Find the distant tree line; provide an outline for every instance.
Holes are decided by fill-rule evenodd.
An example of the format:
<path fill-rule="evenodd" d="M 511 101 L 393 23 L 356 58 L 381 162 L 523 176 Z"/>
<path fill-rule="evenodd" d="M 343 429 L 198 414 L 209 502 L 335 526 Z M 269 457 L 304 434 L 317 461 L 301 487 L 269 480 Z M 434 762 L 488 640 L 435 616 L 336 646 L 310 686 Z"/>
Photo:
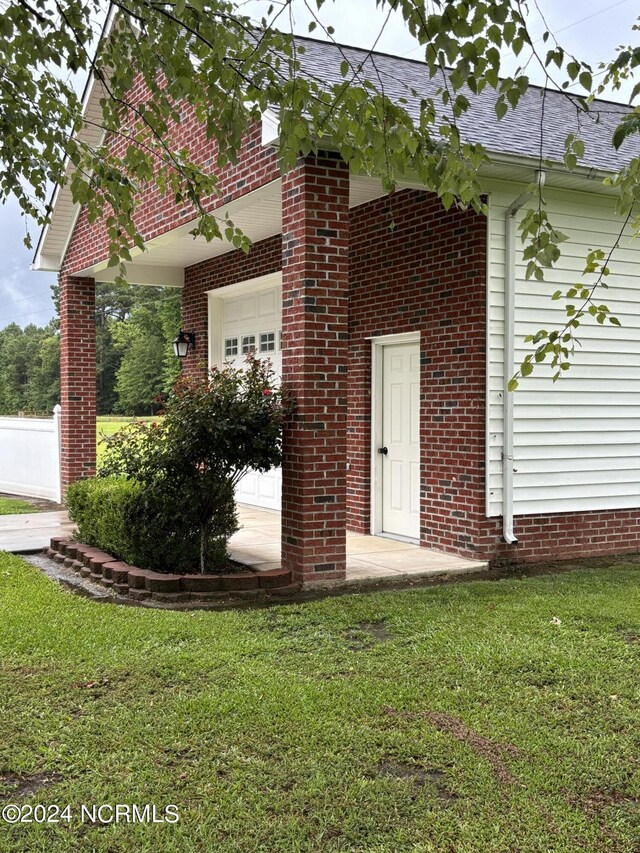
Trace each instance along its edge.
<path fill-rule="evenodd" d="M 169 391 L 179 372 L 179 364 L 172 351 L 171 343 L 180 326 L 180 291 L 165 288 L 97 283 L 96 288 L 96 322 L 97 404 L 98 414 L 151 415 L 158 409 L 157 398 Z M 0 330 L 0 415 L 49 413 L 60 398 L 60 344 L 58 319 L 54 319 L 42 327 L 31 324 L 23 328 L 13 323 Z M 58 291 L 53 287 L 54 302 L 58 308 Z"/>
<path fill-rule="evenodd" d="M 49 412 L 59 400 L 59 373 L 60 363 L 57 321 L 53 320 L 42 328 L 31 324 L 22 329 L 15 322 L 0 331 L 0 415 L 14 415 L 22 411 L 31 413 L 40 412 Z"/>

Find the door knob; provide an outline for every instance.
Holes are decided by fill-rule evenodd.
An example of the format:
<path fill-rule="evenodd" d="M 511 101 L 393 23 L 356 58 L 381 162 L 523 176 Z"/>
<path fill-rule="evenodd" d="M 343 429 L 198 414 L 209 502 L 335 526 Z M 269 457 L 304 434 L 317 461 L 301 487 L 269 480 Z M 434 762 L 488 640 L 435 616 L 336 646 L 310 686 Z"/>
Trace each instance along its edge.
<path fill-rule="evenodd" d="M 378 448 L 378 453 L 386 456 L 388 453 L 388 449 L 385 445 L 384 447 Z"/>

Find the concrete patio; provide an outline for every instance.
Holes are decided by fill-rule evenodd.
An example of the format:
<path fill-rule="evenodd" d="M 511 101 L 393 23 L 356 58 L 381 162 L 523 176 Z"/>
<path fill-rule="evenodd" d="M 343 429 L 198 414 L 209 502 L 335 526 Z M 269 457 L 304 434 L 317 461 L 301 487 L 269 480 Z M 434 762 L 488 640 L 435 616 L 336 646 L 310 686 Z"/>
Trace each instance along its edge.
<path fill-rule="evenodd" d="M 373 581 L 381 579 L 399 579 L 404 576 L 417 576 L 474 572 L 487 568 L 488 563 L 464 558 L 392 539 L 347 532 L 347 581 Z M 280 513 L 248 506 L 239 506 L 239 516 L 242 527 L 230 540 L 230 551 L 232 558 L 261 570 L 272 569 L 280 566 Z"/>
<path fill-rule="evenodd" d="M 390 539 L 347 532 L 347 581 L 374 581 L 382 579 L 399 579 L 403 577 L 443 574 L 454 574 L 481 571 L 487 567 L 487 563 L 464 558 Z M 244 505 L 239 505 L 240 530 L 230 540 L 230 553 L 232 558 L 260 570 L 274 569 L 280 566 L 280 513 Z M 52 536 L 71 535 L 73 525 L 64 511 L 0 516 L 0 550 L 17 553 L 36 552 L 48 545 Z"/>

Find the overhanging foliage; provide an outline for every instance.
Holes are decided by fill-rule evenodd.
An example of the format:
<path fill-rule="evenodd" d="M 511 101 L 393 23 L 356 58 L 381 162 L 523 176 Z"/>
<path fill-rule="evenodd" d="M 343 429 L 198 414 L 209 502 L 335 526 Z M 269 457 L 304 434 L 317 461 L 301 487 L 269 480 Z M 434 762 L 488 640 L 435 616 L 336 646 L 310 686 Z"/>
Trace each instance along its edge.
<path fill-rule="evenodd" d="M 423 97 L 408 84 L 406 99 L 389 99 L 371 53 L 367 64 L 353 62 L 344 54 L 338 82 L 305 67 L 304 48 L 285 27 L 292 0 L 274 4 L 260 22 L 243 13 L 244 4 L 215 0 L 118 0 L 106 6 L 102 0 L 13 0 L 0 15 L 3 55 L 0 92 L 0 196 L 16 195 L 24 213 L 45 224 L 51 211 L 46 201 L 48 184 L 69 182 L 74 200 L 87 206 L 91 221 L 102 217 L 109 236 L 110 264 L 129 261 L 132 247 L 145 248 L 133 215 L 137 191 L 149 182 L 190 208 L 197 223 L 193 231 L 210 240 L 221 236 L 246 249 L 247 239 L 229 220 L 221 221 L 212 213 L 217 190 L 217 168 L 237 159 L 244 132 L 269 108 L 279 115 L 280 158 L 285 170 L 300 156 L 331 146 L 358 172 L 379 177 L 387 190 L 408 173 L 439 195 L 446 207 L 452 203 L 484 210 L 478 168 L 489 158 L 484 146 L 460 133 L 459 121 L 479 93 L 492 89 L 497 120 L 516 110 L 530 87 L 527 65 L 534 61 L 544 72 L 547 87 L 565 91 L 577 85 L 581 96 L 567 96 L 567 108 L 587 114 L 606 87 L 618 88 L 640 64 L 640 47 L 623 47 L 597 76 L 589 65 L 567 53 L 547 30 L 541 52 L 528 29 L 525 3 L 514 0 L 376 0 L 388 17 L 399 16 L 423 48 L 426 67 L 435 84 L 433 97 Z M 600 323 L 612 319 L 608 307 L 596 302 L 595 293 L 609 272 L 604 257 L 593 255 L 585 262 L 590 285 L 577 287 L 578 301 L 567 295 L 566 327 L 552 334 L 543 329 L 530 337 L 535 346 L 523 374 L 548 358 L 558 373 L 567 365 L 577 329 L 589 313 Z M 523 227 L 529 276 L 539 280 L 556 260 L 563 235 L 548 222 L 539 186 L 533 185 L 535 201 Z M 185 110 L 194 114 L 218 148 L 214 169 L 200 162 L 193 152 L 172 145 L 172 128 L 185 118 Z M 639 225 L 632 210 L 640 194 L 640 158 L 634 157 L 609 181 L 618 189 L 620 216 Z M 91 73 L 102 87 L 102 119 L 93 127 L 66 75 L 78 71 Z M 612 154 L 640 129 L 640 109 L 632 105 L 622 113 L 612 139 Z M 326 0 L 304 0 L 314 19 L 309 28 L 332 41 L 333 30 L 320 15 Z M 572 132 L 566 139 L 564 161 L 568 170 L 575 169 L 584 153 L 584 141 Z M 512 75 L 501 77 L 503 53 L 524 57 L 522 67 Z M 409 99 L 420 101 L 417 117 L 407 107 Z M 96 40 L 96 22 L 105 22 L 102 36 Z M 640 95 L 640 84 L 633 89 L 631 103 Z"/>

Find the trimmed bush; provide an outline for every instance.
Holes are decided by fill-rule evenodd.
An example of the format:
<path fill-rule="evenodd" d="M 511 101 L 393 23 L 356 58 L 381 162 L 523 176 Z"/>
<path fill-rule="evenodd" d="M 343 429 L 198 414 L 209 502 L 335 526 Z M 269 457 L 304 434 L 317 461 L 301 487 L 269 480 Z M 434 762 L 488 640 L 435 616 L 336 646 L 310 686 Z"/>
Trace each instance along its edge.
<path fill-rule="evenodd" d="M 161 572 L 191 573 L 200 562 L 201 532 L 197 519 L 191 518 L 178 507 L 146 492 L 142 485 L 125 477 L 110 476 L 79 481 L 71 485 L 67 492 L 67 503 L 70 517 L 77 527 L 79 540 L 99 548 L 132 565 Z M 208 565 L 215 571 L 225 571 L 228 559 L 226 547 L 227 538 L 236 529 L 235 506 L 232 502 L 226 506 L 226 512 L 218 512 L 206 545 Z"/>
<path fill-rule="evenodd" d="M 86 544 L 96 546 L 122 559 L 129 560 L 125 553 L 131 550 L 128 532 L 130 525 L 128 521 L 133 505 L 139 504 L 141 492 L 140 486 L 127 478 L 110 477 L 78 481 L 69 486 L 66 497 L 66 501 L 70 518 L 77 526 L 79 540 Z"/>

